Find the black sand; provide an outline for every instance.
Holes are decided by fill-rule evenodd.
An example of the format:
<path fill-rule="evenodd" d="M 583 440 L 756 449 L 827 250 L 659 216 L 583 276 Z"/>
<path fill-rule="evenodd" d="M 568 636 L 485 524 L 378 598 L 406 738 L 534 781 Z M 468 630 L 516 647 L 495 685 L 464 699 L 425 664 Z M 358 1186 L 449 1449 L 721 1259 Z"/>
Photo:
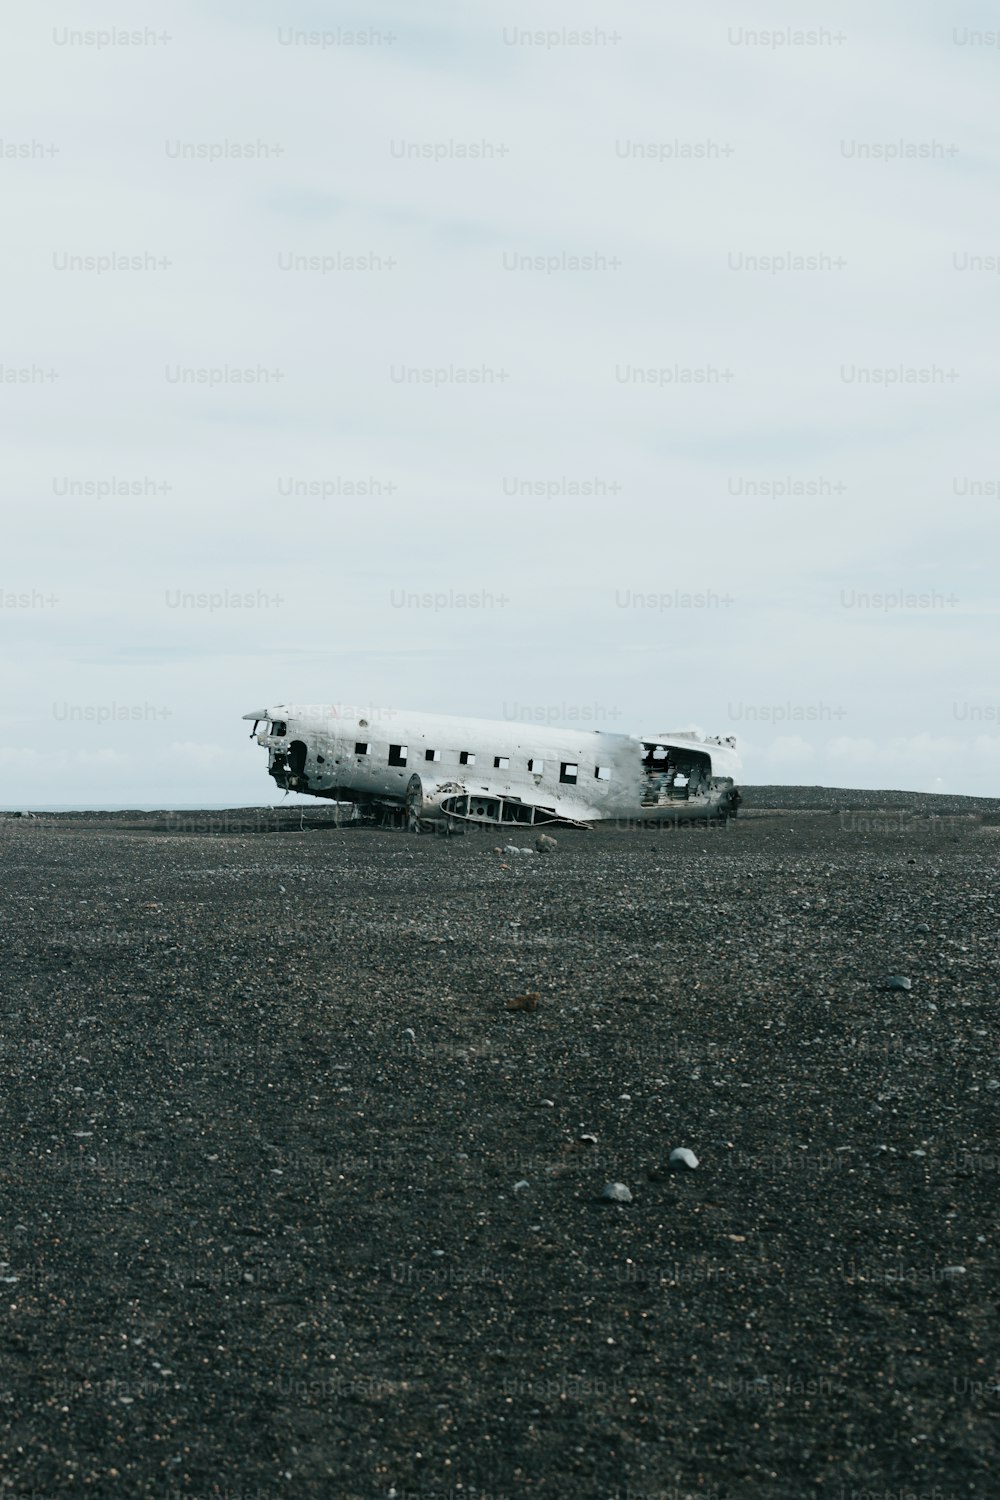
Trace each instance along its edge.
<path fill-rule="evenodd" d="M 727 831 L 561 833 L 555 854 L 502 858 L 490 834 L 454 839 L 322 826 L 323 814 L 0 817 L 3 1006 L 0 1015 L 0 1494 L 231 1497 L 547 1496 L 880 1497 L 954 1500 L 995 1494 L 1000 1375 L 996 1272 L 1000 1185 L 997 935 L 1000 802 L 757 787 Z M 533 989 L 542 997 L 534 1013 L 508 1013 L 507 999 Z M 696 1172 L 669 1171 L 673 1146 L 697 1153 Z M 631 1205 L 601 1202 L 608 1181 L 629 1185 Z M 886 991 L 889 974 L 911 978 L 911 991 Z"/>

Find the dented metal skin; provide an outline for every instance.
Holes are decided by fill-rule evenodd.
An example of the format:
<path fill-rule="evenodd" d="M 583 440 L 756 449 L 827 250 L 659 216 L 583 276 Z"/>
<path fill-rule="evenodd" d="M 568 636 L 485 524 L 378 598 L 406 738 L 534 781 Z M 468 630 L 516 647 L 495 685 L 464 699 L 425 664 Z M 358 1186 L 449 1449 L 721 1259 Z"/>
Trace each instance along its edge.
<path fill-rule="evenodd" d="M 733 778 L 740 765 L 734 741 L 680 732 L 639 736 L 415 712 L 288 704 L 247 713 L 257 742 L 268 750 L 268 771 L 280 789 L 355 804 L 360 814 L 418 829 L 457 829 L 470 824 L 503 826 L 613 823 L 619 826 L 734 816 L 741 798 Z"/>

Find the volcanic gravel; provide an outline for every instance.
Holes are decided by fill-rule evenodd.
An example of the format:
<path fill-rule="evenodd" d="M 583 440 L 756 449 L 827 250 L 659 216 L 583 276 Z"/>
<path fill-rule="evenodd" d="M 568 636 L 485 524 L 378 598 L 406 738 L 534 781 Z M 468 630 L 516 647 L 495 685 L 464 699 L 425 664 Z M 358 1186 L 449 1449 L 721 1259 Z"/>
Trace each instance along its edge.
<path fill-rule="evenodd" d="M 553 853 L 503 856 L 495 833 L 448 838 L 324 824 L 304 813 L 0 817 L 3 1006 L 0 1010 L 0 1494 L 235 1497 L 620 1497 L 880 1497 L 954 1500 L 996 1494 L 1000 1359 L 996 1301 L 1000 1079 L 997 958 L 1000 803 L 812 788 L 749 788 L 740 817 L 726 828 L 558 833 Z M 696 1170 L 669 1166 L 678 1146 L 697 1156 Z M 608 1183 L 625 1184 L 630 1203 L 601 1197 Z M 536 1007 L 508 1010 L 508 1000 L 537 992 Z M 909 977 L 909 992 L 887 990 L 889 975 Z"/>

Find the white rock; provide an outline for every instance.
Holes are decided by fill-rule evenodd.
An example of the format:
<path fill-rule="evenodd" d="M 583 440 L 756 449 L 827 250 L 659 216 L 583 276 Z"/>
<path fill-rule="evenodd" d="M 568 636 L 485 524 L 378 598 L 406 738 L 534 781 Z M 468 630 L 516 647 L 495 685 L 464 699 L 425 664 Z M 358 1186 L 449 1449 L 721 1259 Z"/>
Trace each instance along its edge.
<path fill-rule="evenodd" d="M 633 1201 L 633 1196 L 626 1185 L 618 1182 L 606 1184 L 601 1193 L 602 1200 L 627 1203 Z"/>
<path fill-rule="evenodd" d="M 691 1170 L 696 1169 L 699 1165 L 698 1157 L 688 1148 L 676 1148 L 670 1152 L 669 1163 L 674 1168 L 682 1167 Z"/>

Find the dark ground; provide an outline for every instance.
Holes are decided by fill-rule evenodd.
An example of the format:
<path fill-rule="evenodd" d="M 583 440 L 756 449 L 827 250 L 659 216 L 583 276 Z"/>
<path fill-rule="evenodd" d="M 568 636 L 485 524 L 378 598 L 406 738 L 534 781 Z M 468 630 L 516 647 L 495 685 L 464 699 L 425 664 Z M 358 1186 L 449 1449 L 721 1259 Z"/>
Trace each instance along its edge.
<path fill-rule="evenodd" d="M 996 1274 L 1000 1184 L 997 932 L 1000 803 L 899 794 L 750 787 L 740 819 L 726 831 L 563 832 L 554 855 L 503 859 L 489 834 L 453 839 L 321 826 L 322 815 L 192 814 L 0 818 L 0 1129 L 0 1494 L 228 1497 L 639 1497 L 978 1500 L 996 1493 L 1000 1363 Z M 697 1171 L 671 1174 L 667 1155 L 680 1144 L 698 1153 Z M 508 1013 L 505 1000 L 529 989 L 542 993 L 535 1013 Z M 599 1201 L 612 1179 L 631 1187 L 631 1205 Z M 912 978 L 910 993 L 885 991 L 893 972 Z"/>

